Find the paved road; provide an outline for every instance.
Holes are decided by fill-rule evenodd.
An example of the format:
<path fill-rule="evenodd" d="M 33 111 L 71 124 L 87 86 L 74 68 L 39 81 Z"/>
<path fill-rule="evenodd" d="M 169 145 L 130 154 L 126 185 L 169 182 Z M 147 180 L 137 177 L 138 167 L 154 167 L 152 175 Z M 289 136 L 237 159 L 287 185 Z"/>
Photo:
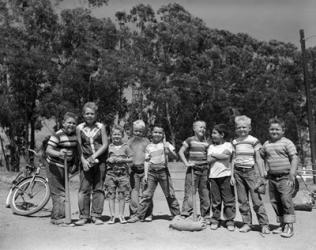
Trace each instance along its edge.
<path fill-rule="evenodd" d="M 75 227 L 69 228 L 54 226 L 49 223 L 49 215 L 51 207 L 50 203 L 46 206 L 45 210 L 31 217 L 25 217 L 13 215 L 10 209 L 5 208 L 4 205 L 0 206 L 0 249 L 10 250 L 11 249 L 27 250 L 46 249 L 80 249 L 125 249 L 186 249 L 190 250 L 199 249 L 236 249 L 245 250 L 262 249 L 273 250 L 283 249 L 312 250 L 316 249 L 316 210 L 309 212 L 297 211 L 297 222 L 295 226 L 295 236 L 290 239 L 284 239 L 277 235 L 268 235 L 264 237 L 260 235 L 258 231 L 254 231 L 244 234 L 237 232 L 229 232 L 224 228 L 220 228 L 216 231 L 212 231 L 208 228 L 200 232 L 180 232 L 172 230 L 168 228 L 170 221 L 167 220 L 168 208 L 160 187 L 159 186 L 154 198 L 154 210 L 155 220 L 151 223 L 139 223 L 123 225 L 120 224 L 95 226 L 91 224 L 81 227 Z M 171 166 L 177 198 L 181 204 L 183 197 L 183 184 L 184 170 L 179 166 Z M 78 180 L 74 179 L 71 184 L 72 208 L 72 213 L 73 219 L 78 219 L 77 196 Z M 275 225 L 275 216 L 271 206 L 268 201 L 268 197 L 265 196 L 264 199 L 270 220 L 271 226 Z M 0 202 L 4 204 L 5 197 L 9 188 L 8 184 L 0 182 Z M 106 201 L 103 215 L 103 219 L 107 221 L 109 212 L 108 207 L 108 203 Z M 236 221 L 240 221 L 240 216 L 238 212 Z M 256 218 L 253 223 L 257 223 Z"/>

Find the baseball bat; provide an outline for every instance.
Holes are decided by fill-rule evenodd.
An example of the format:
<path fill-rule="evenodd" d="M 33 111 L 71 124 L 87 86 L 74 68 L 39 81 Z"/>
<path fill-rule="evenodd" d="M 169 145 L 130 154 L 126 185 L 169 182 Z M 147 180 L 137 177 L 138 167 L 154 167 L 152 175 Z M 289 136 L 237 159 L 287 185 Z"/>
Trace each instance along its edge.
<path fill-rule="evenodd" d="M 70 197 L 69 180 L 68 170 L 67 161 L 67 155 L 65 154 L 64 160 L 64 164 L 65 182 L 65 223 L 67 224 L 71 224 L 71 212 Z"/>

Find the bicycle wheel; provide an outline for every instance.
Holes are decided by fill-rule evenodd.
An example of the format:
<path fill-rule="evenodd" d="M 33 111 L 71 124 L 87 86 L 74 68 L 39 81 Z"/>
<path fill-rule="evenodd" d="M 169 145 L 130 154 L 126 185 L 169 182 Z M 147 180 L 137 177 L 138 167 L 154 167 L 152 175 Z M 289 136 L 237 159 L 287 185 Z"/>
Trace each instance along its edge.
<path fill-rule="evenodd" d="M 50 196 L 50 190 L 46 179 L 40 176 L 35 176 L 35 178 L 31 177 L 21 181 L 13 191 L 11 202 L 11 208 L 14 213 L 20 215 L 30 215 L 35 213 L 39 211 L 46 205 L 49 200 Z"/>

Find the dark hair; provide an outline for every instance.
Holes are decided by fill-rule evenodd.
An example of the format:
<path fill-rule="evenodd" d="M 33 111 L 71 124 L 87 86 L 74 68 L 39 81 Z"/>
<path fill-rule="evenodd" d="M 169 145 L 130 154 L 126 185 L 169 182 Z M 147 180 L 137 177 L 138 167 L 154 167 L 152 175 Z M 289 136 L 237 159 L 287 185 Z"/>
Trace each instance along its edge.
<path fill-rule="evenodd" d="M 121 136 L 124 136 L 124 131 L 123 127 L 118 125 L 114 125 L 111 130 L 111 135 L 114 131 L 115 130 L 121 131 L 119 132 L 123 135 Z"/>
<path fill-rule="evenodd" d="M 285 123 L 283 119 L 276 117 L 274 117 L 270 119 L 269 122 L 269 126 L 270 128 L 271 124 L 278 124 L 283 128 L 281 129 L 285 130 Z"/>
<path fill-rule="evenodd" d="M 160 128 L 163 130 L 164 133 L 164 129 L 162 124 L 160 123 L 155 123 L 152 127 L 152 131 L 155 127 Z"/>
<path fill-rule="evenodd" d="M 72 118 L 77 122 L 78 117 L 75 113 L 71 112 L 66 112 L 63 117 L 63 119 L 64 121 L 68 119 L 68 118 Z"/>
<path fill-rule="evenodd" d="M 228 132 L 227 128 L 225 124 L 217 124 L 215 125 L 214 125 L 213 129 L 219 132 L 219 133 L 225 135 L 222 137 L 227 138 L 228 134 Z"/>

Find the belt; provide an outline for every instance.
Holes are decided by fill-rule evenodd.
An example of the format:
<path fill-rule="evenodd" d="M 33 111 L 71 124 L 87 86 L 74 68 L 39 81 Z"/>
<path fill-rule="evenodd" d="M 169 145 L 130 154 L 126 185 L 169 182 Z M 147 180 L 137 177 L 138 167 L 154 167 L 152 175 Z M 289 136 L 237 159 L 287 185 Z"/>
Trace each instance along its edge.
<path fill-rule="evenodd" d="M 281 179 L 281 178 L 289 176 L 289 173 L 284 173 L 280 174 L 269 174 L 268 177 L 270 179 Z"/>
<path fill-rule="evenodd" d="M 249 168 L 237 167 L 235 167 L 235 170 L 242 172 L 248 172 L 253 170 L 255 168 L 253 166 Z"/>
<path fill-rule="evenodd" d="M 148 171 L 158 173 L 166 171 L 166 170 L 165 166 L 164 168 L 152 168 L 150 167 Z"/>

